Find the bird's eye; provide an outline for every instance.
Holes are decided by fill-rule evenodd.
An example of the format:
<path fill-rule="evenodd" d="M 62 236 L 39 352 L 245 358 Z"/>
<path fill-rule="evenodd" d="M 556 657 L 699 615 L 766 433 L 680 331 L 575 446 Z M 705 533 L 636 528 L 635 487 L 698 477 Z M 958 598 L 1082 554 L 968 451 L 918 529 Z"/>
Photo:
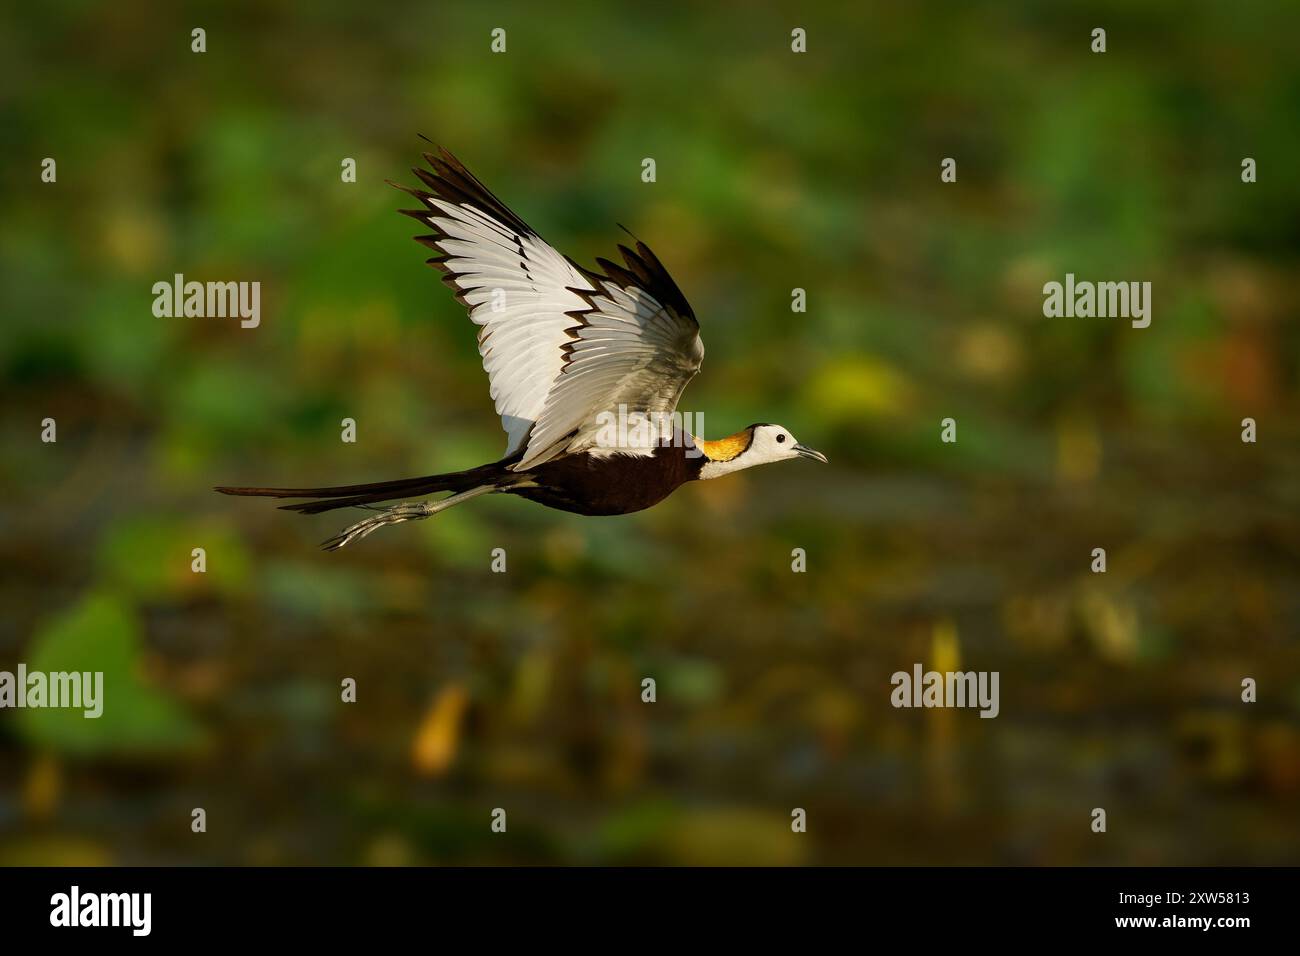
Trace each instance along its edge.
<path fill-rule="evenodd" d="M 786 434 L 778 434 L 776 437 L 776 441 L 779 443 L 784 443 L 786 439 Z"/>

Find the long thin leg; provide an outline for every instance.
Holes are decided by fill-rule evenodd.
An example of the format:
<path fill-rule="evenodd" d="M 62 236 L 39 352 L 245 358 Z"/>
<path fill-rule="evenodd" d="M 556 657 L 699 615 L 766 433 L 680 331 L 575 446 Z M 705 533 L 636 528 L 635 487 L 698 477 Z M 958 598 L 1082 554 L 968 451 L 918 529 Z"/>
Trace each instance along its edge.
<path fill-rule="evenodd" d="M 377 514 L 355 523 L 324 542 L 320 546 L 327 551 L 338 550 L 354 540 L 365 537 L 379 528 L 389 525 L 426 518 L 472 498 L 499 490 L 493 485 L 484 485 L 436 501 L 406 502 L 380 510 Z"/>

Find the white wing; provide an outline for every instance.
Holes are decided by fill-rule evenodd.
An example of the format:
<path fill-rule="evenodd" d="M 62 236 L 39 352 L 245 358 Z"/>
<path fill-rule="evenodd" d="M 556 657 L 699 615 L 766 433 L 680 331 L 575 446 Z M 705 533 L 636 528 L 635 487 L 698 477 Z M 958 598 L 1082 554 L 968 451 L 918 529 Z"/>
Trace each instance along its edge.
<path fill-rule="evenodd" d="M 494 403 L 509 438 L 505 457 L 521 456 L 510 468 L 523 471 L 565 452 L 592 446 L 596 415 L 625 406 L 629 412 L 671 412 L 703 357 L 697 323 L 684 297 L 655 255 L 639 241 L 635 252 L 619 246 L 627 268 L 600 258 L 605 275 L 589 272 L 558 253 L 501 202 L 449 152 L 440 148 L 438 156 L 423 154 L 432 170 L 413 170 L 428 190 L 401 188 L 422 201 L 423 209 L 402 211 L 433 228 L 434 234 L 416 238 L 441 254 L 429 261 L 444 272 L 444 278 L 480 329 L 479 347 Z"/>
<path fill-rule="evenodd" d="M 591 290 L 591 286 L 578 268 L 546 243 L 444 149 L 440 156 L 424 155 L 433 170 L 413 169 L 430 191 L 401 188 L 423 201 L 424 209 L 402 211 L 435 229 L 435 234 L 416 238 L 442 254 L 428 262 L 438 267 L 475 324 L 479 325 L 478 348 L 489 378 L 490 394 L 508 437 L 506 458 L 519 451 L 543 409 L 549 388 L 563 366 L 562 347 L 578 323 L 570 313 L 587 308 L 587 303 L 574 289 Z"/>
<path fill-rule="evenodd" d="M 672 413 L 685 387 L 700 368 L 704 352 L 696 321 L 682 295 L 652 252 L 639 241 L 635 252 L 620 245 L 627 269 L 600 258 L 606 276 L 590 276 L 598 291 L 583 294 L 591 306 L 579 316 L 581 323 L 564 349 L 565 362 L 546 399 L 546 403 L 516 470 L 524 470 L 558 455 L 595 447 L 602 412 Z"/>

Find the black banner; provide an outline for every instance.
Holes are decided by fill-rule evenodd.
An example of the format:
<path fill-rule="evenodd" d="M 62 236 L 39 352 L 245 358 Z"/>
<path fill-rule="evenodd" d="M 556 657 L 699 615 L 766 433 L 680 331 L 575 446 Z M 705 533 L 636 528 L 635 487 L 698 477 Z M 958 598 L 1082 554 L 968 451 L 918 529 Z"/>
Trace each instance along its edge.
<path fill-rule="evenodd" d="M 475 929 L 489 932 L 494 940 L 520 929 L 541 943 L 561 926 L 567 940 L 613 921 L 659 933 L 691 926 L 732 939 L 783 931 L 870 935 L 921 934 L 927 943 L 945 939 L 986 941 L 1101 937 L 1165 943 L 1209 938 L 1226 946 L 1261 931 L 1272 935 L 1284 927 L 1297 873 L 1289 869 L 611 869 L 586 868 L 286 869 L 143 868 L 139 869 L 9 869 L 0 872 L 2 920 L 7 939 L 75 937 L 82 941 L 152 939 L 171 943 L 293 940 L 297 944 L 372 940 L 396 931 L 443 935 Z"/>

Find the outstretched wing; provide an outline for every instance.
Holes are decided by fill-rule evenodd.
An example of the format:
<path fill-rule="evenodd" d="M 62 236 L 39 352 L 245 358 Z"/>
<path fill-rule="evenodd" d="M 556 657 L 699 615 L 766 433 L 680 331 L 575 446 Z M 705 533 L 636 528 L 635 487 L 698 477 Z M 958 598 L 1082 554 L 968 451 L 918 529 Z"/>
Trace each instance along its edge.
<path fill-rule="evenodd" d="M 445 149 L 438 156 L 423 154 L 431 169 L 412 169 L 428 190 L 398 186 L 423 202 L 423 209 L 401 211 L 429 226 L 434 234 L 415 238 L 441 254 L 428 262 L 443 271 L 443 278 L 480 328 L 477 345 L 489 378 L 490 394 L 508 437 L 506 458 L 520 450 L 544 406 L 550 386 L 564 364 L 561 349 L 577 323 L 570 313 L 587 307 L 578 290 L 592 289 L 578 268 L 546 243 Z"/>
<path fill-rule="evenodd" d="M 577 315 L 580 324 L 564 348 L 564 363 L 548 394 L 544 408 L 517 469 L 523 470 L 562 454 L 595 446 L 601 412 L 673 413 L 689 380 L 698 372 L 704 355 L 698 324 L 687 301 L 652 251 L 638 241 L 635 251 L 619 245 L 626 268 L 601 258 L 596 261 L 606 274 L 587 273 L 596 290 L 582 293 L 589 307 Z"/>
<path fill-rule="evenodd" d="M 513 470 L 525 470 L 567 451 L 590 446 L 597 416 L 604 411 L 672 412 L 687 382 L 698 369 L 703 353 L 696 321 L 684 297 L 655 255 L 638 241 L 635 251 L 619 246 L 627 267 L 598 259 L 605 275 L 583 269 L 546 243 L 444 148 L 423 155 L 430 168 L 412 170 L 427 189 L 400 187 L 421 201 L 422 209 L 402 210 L 434 231 L 416 239 L 440 253 L 428 261 L 437 267 L 480 329 L 478 343 L 494 403 L 508 437 L 506 457 L 522 453 Z"/>

